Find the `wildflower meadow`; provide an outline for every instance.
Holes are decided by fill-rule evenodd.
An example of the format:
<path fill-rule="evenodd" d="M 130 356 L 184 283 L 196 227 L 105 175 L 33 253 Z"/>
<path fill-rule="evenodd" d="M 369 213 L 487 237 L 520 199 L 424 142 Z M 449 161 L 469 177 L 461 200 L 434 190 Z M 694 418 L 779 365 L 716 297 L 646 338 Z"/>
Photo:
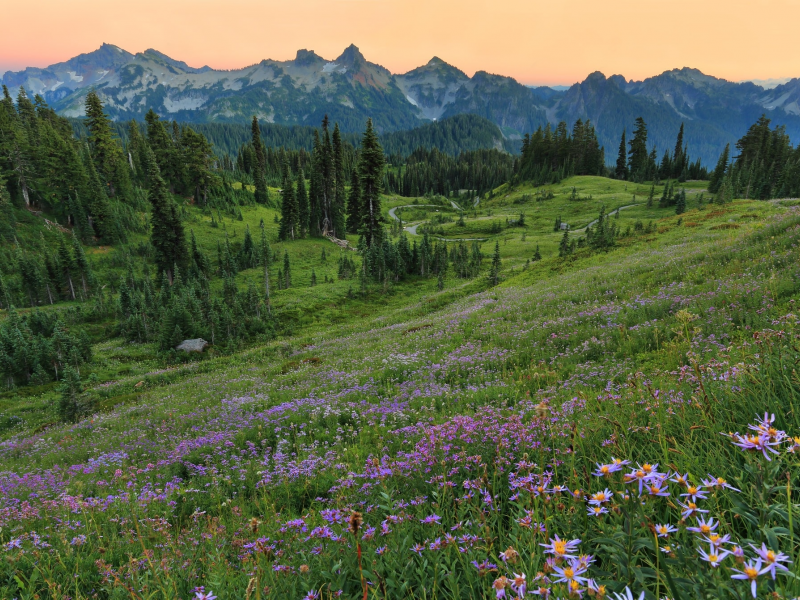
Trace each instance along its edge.
<path fill-rule="evenodd" d="M 0 443 L 0 598 L 220 599 L 509 599 L 523 598 L 696 599 L 796 598 L 800 596 L 800 378 L 797 372 L 800 355 L 800 211 L 773 203 L 740 202 L 725 210 L 759 214 L 738 228 L 674 228 L 651 243 L 505 273 L 500 286 L 437 303 L 448 291 L 418 297 L 342 324 L 245 350 L 236 356 L 72 424 L 15 432 Z"/>

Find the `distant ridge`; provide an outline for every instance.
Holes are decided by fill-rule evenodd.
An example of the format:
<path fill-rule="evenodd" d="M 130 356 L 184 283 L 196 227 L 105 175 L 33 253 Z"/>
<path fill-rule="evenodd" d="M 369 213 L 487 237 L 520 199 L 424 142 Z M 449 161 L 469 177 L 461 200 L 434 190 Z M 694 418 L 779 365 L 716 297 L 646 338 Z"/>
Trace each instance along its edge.
<path fill-rule="evenodd" d="M 82 117 L 86 92 L 97 88 L 111 117 L 116 120 L 140 119 L 151 108 L 167 119 L 200 123 L 246 123 L 256 114 L 263 123 L 316 126 L 326 114 L 345 131 L 360 132 L 369 116 L 381 133 L 413 129 L 422 124 L 461 114 L 476 114 L 494 123 L 508 140 L 520 140 L 523 134 L 564 119 L 570 128 L 577 119 L 592 119 L 602 144 L 615 151 L 623 127 L 630 128 L 636 116 L 644 116 L 650 130 L 649 141 L 662 150 L 671 147 L 681 122 L 685 122 L 687 142 L 706 163 L 714 162 L 724 144 L 737 140 L 762 113 L 784 127 L 794 142 L 800 142 L 800 80 L 734 83 L 688 68 L 674 69 L 641 81 L 628 81 L 624 76 L 593 73 L 574 86 L 528 87 L 508 77 L 480 71 L 471 76 L 437 56 L 408 73 L 396 74 L 368 60 L 354 44 L 331 61 L 310 50 L 301 48 L 294 59 L 285 61 L 266 59 L 242 69 L 224 70 L 190 66 L 151 48 L 135 55 L 108 43 L 97 50 L 45 68 L 31 68 L 3 74 L 3 83 L 14 93 L 23 86 L 29 95 L 39 94 L 63 116 Z"/>

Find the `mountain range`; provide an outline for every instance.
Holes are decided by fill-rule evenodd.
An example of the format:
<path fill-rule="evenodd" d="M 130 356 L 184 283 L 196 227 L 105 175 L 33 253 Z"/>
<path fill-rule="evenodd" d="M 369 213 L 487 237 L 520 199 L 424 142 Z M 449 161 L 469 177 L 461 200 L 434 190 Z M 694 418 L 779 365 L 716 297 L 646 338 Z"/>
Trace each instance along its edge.
<path fill-rule="evenodd" d="M 317 125 L 326 113 L 346 131 L 361 131 L 368 115 L 381 133 L 404 130 L 460 114 L 477 114 L 495 123 L 506 138 L 513 141 L 543 125 L 564 120 L 571 126 L 577 119 L 592 119 L 608 160 L 614 159 L 623 127 L 630 130 L 636 117 L 643 116 L 649 127 L 651 141 L 661 152 L 672 147 L 680 124 L 685 122 L 685 137 L 692 157 L 701 157 L 706 163 L 715 161 L 725 143 L 735 142 L 763 112 L 776 124 L 783 125 L 794 142 L 800 141 L 800 78 L 767 89 L 752 82 L 731 83 L 690 68 L 675 69 L 641 81 L 630 81 L 620 75 L 606 76 L 597 71 L 565 91 L 544 87 L 530 88 L 509 77 L 478 71 L 471 77 L 437 57 L 405 74 L 394 74 L 382 66 L 368 61 L 354 44 L 333 60 L 324 59 L 310 50 L 299 50 L 293 61 L 268 60 L 237 70 L 216 70 L 209 67 L 193 68 L 154 49 L 135 54 L 106 43 L 97 50 L 48 67 L 5 73 L 1 80 L 11 91 L 23 86 L 29 95 L 39 94 L 62 115 L 82 117 L 86 92 L 95 88 L 104 100 L 108 114 L 115 120 L 141 119 L 151 107 L 163 117 L 188 122 L 248 122 L 255 113 L 263 122 L 290 125 Z"/>

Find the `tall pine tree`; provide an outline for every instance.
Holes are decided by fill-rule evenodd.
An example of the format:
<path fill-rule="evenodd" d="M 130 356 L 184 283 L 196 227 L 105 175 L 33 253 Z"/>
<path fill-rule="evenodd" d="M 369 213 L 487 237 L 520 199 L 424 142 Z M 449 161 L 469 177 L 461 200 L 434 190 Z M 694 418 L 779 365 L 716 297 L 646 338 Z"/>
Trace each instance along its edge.
<path fill-rule="evenodd" d="M 284 170 L 281 197 L 281 218 L 279 230 L 279 239 L 284 240 L 293 240 L 299 236 L 298 228 L 299 226 L 299 214 L 298 205 L 291 176 L 289 171 L 288 160 L 284 164 Z"/>
<path fill-rule="evenodd" d="M 354 234 L 358 233 L 361 225 L 362 209 L 361 203 L 360 182 L 359 174 L 357 169 L 352 169 L 351 176 L 350 190 L 347 202 L 347 207 L 346 228 L 348 233 Z"/>
<path fill-rule="evenodd" d="M 92 89 L 87 95 L 85 104 L 87 120 L 86 124 L 89 131 L 89 141 L 93 159 L 98 170 L 108 187 L 110 196 L 125 195 L 130 189 L 130 172 L 122 152 L 122 148 L 114 137 L 110 119 L 104 112 L 102 103 L 96 92 Z"/>
<path fill-rule="evenodd" d="M 364 238 L 368 247 L 381 244 L 383 236 L 380 196 L 384 173 L 385 160 L 383 150 L 370 118 L 367 122 L 366 130 L 363 136 L 358 166 L 361 192 L 361 228 L 359 232 Z"/>
<path fill-rule="evenodd" d="M 151 216 L 151 242 L 155 250 L 155 262 L 159 273 L 165 275 L 170 285 L 173 281 L 176 267 L 180 269 L 185 268 L 187 261 L 187 251 L 185 241 L 185 235 L 176 204 L 170 195 L 165 182 L 161 176 L 154 154 L 148 150 L 147 155 L 148 179 L 150 185 L 149 192 L 149 199 L 152 207 Z"/>
<path fill-rule="evenodd" d="M 346 207 L 345 184 L 344 161 L 342 141 L 338 123 L 336 123 L 334 127 L 332 139 L 332 148 L 333 152 L 332 159 L 333 190 L 331 202 L 331 220 L 333 233 L 334 237 L 345 238 L 345 213 Z"/>
<path fill-rule="evenodd" d="M 260 128 L 257 117 L 253 116 L 251 127 L 252 144 L 256 157 L 255 165 L 253 165 L 253 174 L 255 185 L 255 199 L 257 203 L 265 205 L 269 203 L 269 197 L 266 180 L 266 158 L 263 144 L 261 140 L 261 135 Z"/>
<path fill-rule="evenodd" d="M 625 130 L 623 130 L 618 153 L 618 158 L 617 158 L 615 174 L 616 178 L 624 180 L 628 178 L 626 136 Z"/>
<path fill-rule="evenodd" d="M 298 173 L 296 181 L 296 201 L 298 209 L 298 230 L 300 237 L 308 235 L 309 231 L 309 221 L 310 217 L 309 208 L 309 200 L 306 185 L 305 175 L 302 167 Z"/>

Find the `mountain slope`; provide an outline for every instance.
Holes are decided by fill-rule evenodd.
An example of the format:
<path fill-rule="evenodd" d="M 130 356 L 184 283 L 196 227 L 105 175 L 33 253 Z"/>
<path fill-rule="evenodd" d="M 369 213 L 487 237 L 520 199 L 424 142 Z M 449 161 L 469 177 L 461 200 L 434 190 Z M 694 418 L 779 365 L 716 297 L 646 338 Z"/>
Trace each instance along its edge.
<path fill-rule="evenodd" d="M 794 79 L 768 90 L 752 82 L 732 83 L 689 68 L 675 69 L 641 81 L 627 81 L 621 74 L 607 77 L 597 71 L 565 91 L 524 86 L 511 78 L 480 71 L 471 76 L 435 56 L 427 64 L 403 74 L 394 74 L 378 64 L 369 62 L 353 44 L 331 61 L 309 50 L 299 50 L 292 61 L 265 60 L 244 68 L 227 71 L 193 67 L 151 48 L 135 55 L 106 43 L 98 50 L 43 69 L 33 68 L 4 74 L 3 83 L 13 90 L 23 85 L 30 95 L 39 94 L 62 115 L 82 117 L 86 92 L 95 87 L 104 99 L 108 113 L 116 120 L 141 119 L 151 107 L 164 118 L 199 123 L 248 123 L 254 114 L 264 123 L 317 126 L 326 114 L 345 131 L 361 132 L 367 117 L 371 117 L 380 133 L 412 129 L 428 122 L 467 113 L 478 115 L 497 124 L 506 140 L 519 140 L 522 134 L 565 119 L 570 127 L 578 119 L 592 119 L 609 160 L 614 159 L 622 128 L 631 128 L 635 117 L 644 116 L 650 130 L 650 142 L 658 147 L 659 156 L 672 147 L 680 124 L 685 123 L 690 154 L 713 164 L 725 144 L 735 142 L 763 112 L 776 124 L 783 125 L 794 142 L 800 141 L 800 79 Z"/>
<path fill-rule="evenodd" d="M 769 92 L 751 82 L 735 83 L 705 75 L 698 70 L 685 68 L 669 71 L 641 82 L 627 81 L 619 74 L 607 78 L 600 72 L 593 73 L 583 82 L 573 85 L 556 105 L 555 113 L 558 119 L 571 123 L 579 118 L 592 120 L 595 124 L 601 144 L 605 146 L 607 159 L 615 158 L 622 129 L 627 127 L 629 134 L 636 117 L 643 117 L 649 128 L 649 143 L 657 146 L 660 159 L 665 149 L 672 151 L 680 124 L 685 123 L 685 139 L 692 157 L 701 157 L 706 164 L 713 163 L 726 143 L 735 143 L 764 112 L 777 124 L 786 126 L 787 132 L 793 140 L 800 140 L 800 118 L 790 110 L 796 106 L 800 85 L 790 83 Z"/>

